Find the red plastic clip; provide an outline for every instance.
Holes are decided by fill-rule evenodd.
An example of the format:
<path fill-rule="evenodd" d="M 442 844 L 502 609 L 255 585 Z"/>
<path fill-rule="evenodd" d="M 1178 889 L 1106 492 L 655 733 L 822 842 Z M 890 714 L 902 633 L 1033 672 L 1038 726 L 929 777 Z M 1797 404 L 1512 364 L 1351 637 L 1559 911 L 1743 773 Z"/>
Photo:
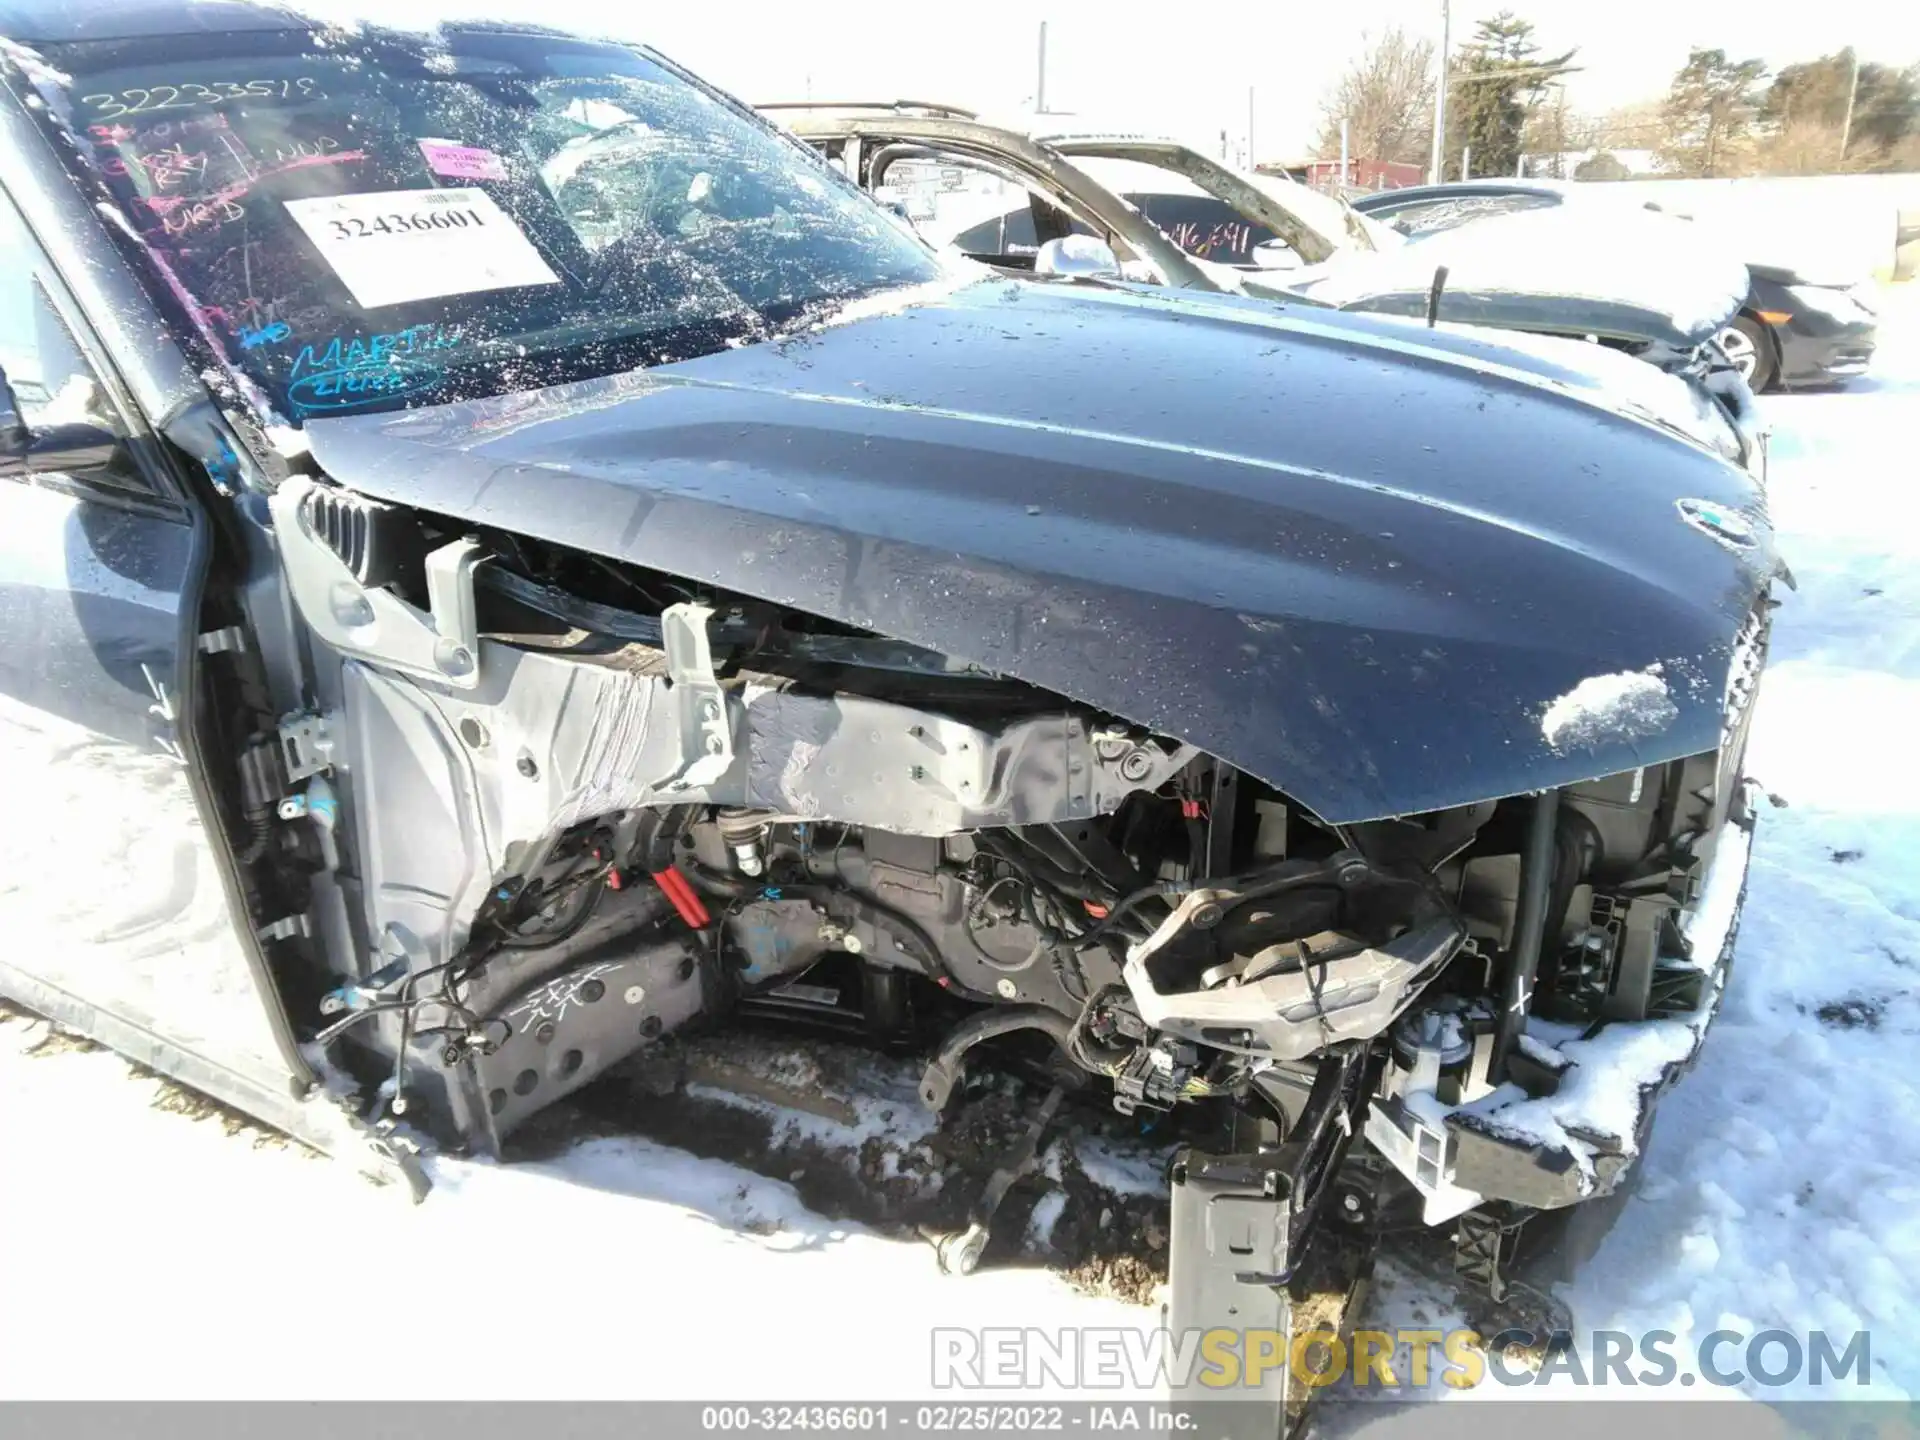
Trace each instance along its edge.
<path fill-rule="evenodd" d="M 705 906 L 686 878 L 675 868 L 670 866 L 664 870 L 652 873 L 652 878 L 673 905 L 680 917 L 689 927 L 697 930 L 706 928 L 711 922 L 711 917 Z"/>

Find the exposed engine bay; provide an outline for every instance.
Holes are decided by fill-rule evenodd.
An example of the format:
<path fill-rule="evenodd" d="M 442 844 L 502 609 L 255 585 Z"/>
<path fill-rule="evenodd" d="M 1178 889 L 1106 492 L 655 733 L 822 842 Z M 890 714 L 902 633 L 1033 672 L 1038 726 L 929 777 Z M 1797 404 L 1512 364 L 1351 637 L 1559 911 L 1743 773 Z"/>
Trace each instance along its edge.
<path fill-rule="evenodd" d="M 821 1027 L 928 1055 L 920 1098 L 935 1112 L 956 1104 L 972 1066 L 1020 1064 L 1067 1092 L 1130 1114 L 1176 1112 L 1247 1152 L 1195 1158 L 1175 1179 L 1175 1210 L 1249 1192 L 1274 1208 L 1271 1255 L 1243 1269 L 1282 1279 L 1298 1265 L 1324 1201 L 1342 1185 L 1345 1218 L 1399 1203 L 1433 1225 L 1490 1207 L 1553 1209 L 1605 1192 L 1632 1153 L 1633 1135 L 1552 1144 L 1502 1116 L 1555 1093 L 1568 1062 L 1548 1040 L 1669 1016 L 1705 1023 L 1718 996 L 1725 943 L 1691 929 L 1726 834 L 1744 851 L 1745 804 L 1737 763 L 1765 639 L 1757 617 L 1735 660 L 1721 750 L 1541 793 L 1365 823 L 1331 825 L 1254 776 L 1182 743 L 936 654 L 594 556 L 460 527 L 295 477 L 271 499 L 294 601 L 311 631 L 320 708 L 279 725 L 288 843 L 254 853 L 307 894 L 331 977 L 316 987 L 312 1039 L 380 1088 L 390 1107 L 454 1142 L 493 1152 L 526 1118 L 673 1032 L 749 1017 Z"/>
<path fill-rule="evenodd" d="M 1622 1189 L 1661 1093 L 1696 1056 L 1724 988 L 1752 823 L 1741 763 L 1780 562 L 1747 384 L 1707 348 L 1709 312 L 1663 302 L 1656 331 L 1572 319 L 1508 346 L 1423 268 L 1406 317 L 952 262 L 894 222 L 817 155 L 651 51 L 494 25 L 336 31 L 245 3 L 212 40 L 200 16 L 33 6 L 4 61 L 5 189 L 35 287 L 35 337 L 72 375 L 6 363 L 59 406 L 12 406 L 2 461 L 35 516 L 0 577 L 30 744 L 7 751 L 23 794 L 42 755 L 87 779 L 49 851 L 87 905 L 12 885 L 8 916 L 65 927 L 30 971 L 0 957 L 0 990 L 263 1122 L 422 1190 L 430 1149 L 521 1159 L 592 1113 L 639 1131 L 646 1073 L 715 1040 L 763 1054 L 764 1026 L 828 1033 L 890 1052 L 886 1107 L 994 1167 L 938 1217 L 946 1268 L 975 1269 L 1003 1201 L 1049 1134 L 1089 1115 L 1166 1157 L 1165 1259 L 1173 1330 L 1286 1330 L 1297 1280 L 1416 1229 L 1452 1237 L 1455 1266 L 1499 1299 L 1522 1228 Z M 131 108 L 128 63 L 283 76 Z M 208 165 L 179 167 L 178 125 L 220 134 Z M 1555 335 L 1657 338 L 1638 360 Z M 1149 224 L 1132 247 L 1205 277 Z M 109 922 L 96 876 L 139 880 Z M 1726 310 L 1746 292 L 1738 263 L 1714 258 Z M 1143 220 L 1115 197 L 1113 233 Z"/>

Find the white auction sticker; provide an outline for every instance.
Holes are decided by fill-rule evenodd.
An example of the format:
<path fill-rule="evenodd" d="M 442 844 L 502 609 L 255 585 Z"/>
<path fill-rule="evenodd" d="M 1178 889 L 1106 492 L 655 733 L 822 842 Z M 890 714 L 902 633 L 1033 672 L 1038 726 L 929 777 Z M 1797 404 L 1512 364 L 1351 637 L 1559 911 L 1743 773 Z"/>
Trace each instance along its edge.
<path fill-rule="evenodd" d="M 554 284 L 559 280 L 526 236 L 485 192 L 471 187 L 358 193 L 284 201 L 288 213 L 312 241 L 364 310 L 411 301 L 524 286 Z"/>

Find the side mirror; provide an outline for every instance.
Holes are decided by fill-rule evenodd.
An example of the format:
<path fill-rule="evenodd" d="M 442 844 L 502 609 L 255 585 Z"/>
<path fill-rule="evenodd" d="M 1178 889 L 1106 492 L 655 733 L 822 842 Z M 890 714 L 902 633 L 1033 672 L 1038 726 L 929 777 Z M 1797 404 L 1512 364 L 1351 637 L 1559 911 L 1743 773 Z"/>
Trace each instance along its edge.
<path fill-rule="evenodd" d="M 85 420 L 72 420 L 34 426 L 28 425 L 17 396 L 4 370 L 0 370 L 0 478 L 36 473 L 88 474 L 108 469 L 116 459 L 121 442 L 111 431 Z"/>
<path fill-rule="evenodd" d="M 1093 237 L 1075 234 L 1049 240 L 1040 246 L 1035 256 L 1034 271 L 1038 275 L 1120 279 L 1122 273 L 1120 263 L 1110 245 Z"/>

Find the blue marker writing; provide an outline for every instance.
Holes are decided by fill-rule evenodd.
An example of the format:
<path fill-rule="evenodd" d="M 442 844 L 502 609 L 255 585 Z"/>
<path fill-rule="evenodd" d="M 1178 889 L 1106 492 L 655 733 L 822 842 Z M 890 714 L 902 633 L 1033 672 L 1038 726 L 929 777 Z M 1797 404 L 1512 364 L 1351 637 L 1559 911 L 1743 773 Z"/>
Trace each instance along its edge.
<path fill-rule="evenodd" d="M 416 357 L 462 343 L 461 333 L 423 324 L 400 331 L 366 337 L 334 337 L 323 346 L 305 345 L 293 365 L 287 398 L 303 411 L 341 409 L 415 393 L 440 381 L 442 370 Z"/>
<path fill-rule="evenodd" d="M 275 322 L 264 327 L 253 329 L 243 327 L 237 334 L 242 350 L 252 350 L 268 344 L 289 338 L 292 332 L 289 326 L 284 322 Z"/>

